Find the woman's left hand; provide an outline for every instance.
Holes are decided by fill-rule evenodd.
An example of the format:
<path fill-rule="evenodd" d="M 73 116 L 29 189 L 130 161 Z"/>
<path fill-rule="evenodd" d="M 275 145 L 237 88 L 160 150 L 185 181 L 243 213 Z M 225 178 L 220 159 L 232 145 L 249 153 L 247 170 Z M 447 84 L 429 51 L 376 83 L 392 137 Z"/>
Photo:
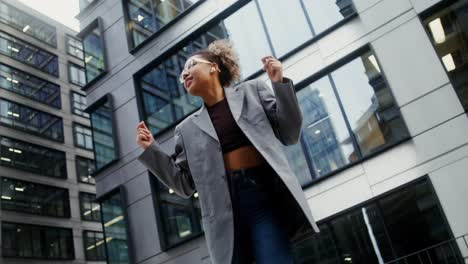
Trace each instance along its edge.
<path fill-rule="evenodd" d="M 273 82 L 283 82 L 283 72 L 282 63 L 278 60 L 271 56 L 266 56 L 261 59 L 263 64 L 263 70 L 267 72 L 269 79 Z"/>

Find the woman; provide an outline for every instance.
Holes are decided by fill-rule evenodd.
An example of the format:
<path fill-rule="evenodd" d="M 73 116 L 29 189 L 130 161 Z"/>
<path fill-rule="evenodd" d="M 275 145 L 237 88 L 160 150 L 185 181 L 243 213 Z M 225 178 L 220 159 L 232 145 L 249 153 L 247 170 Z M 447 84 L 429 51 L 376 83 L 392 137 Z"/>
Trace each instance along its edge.
<path fill-rule="evenodd" d="M 175 127 L 175 153 L 171 156 L 165 154 L 154 140 L 143 121 L 137 127 L 137 143 L 145 150 L 138 159 L 169 188 L 182 197 L 189 198 L 197 189 L 199 196 L 206 241 L 213 264 L 238 263 L 251 263 L 255 260 L 256 264 L 293 263 L 293 258 L 289 241 L 300 226 L 305 224 L 318 232 L 299 182 L 289 166 L 282 145 L 296 144 L 299 138 L 302 122 L 302 114 L 299 107 L 292 82 L 283 76 L 282 63 L 270 56 L 262 58 L 263 69 L 271 80 L 274 93 L 262 80 L 253 80 L 231 86 L 241 76 L 237 57 L 230 42 L 223 40 L 218 40 L 209 45 L 208 49 L 194 53 L 187 61 L 180 78 L 189 94 L 202 98 L 204 103 L 200 109 Z"/>

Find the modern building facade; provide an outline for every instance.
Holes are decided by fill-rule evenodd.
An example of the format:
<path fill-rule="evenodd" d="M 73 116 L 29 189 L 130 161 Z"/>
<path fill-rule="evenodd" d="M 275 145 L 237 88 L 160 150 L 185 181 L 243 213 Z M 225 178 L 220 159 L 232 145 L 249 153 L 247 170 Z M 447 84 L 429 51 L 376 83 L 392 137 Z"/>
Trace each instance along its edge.
<path fill-rule="evenodd" d="M 213 39 L 228 38 L 233 42 L 239 54 L 243 80 L 258 78 L 269 81 L 261 69 L 260 57 L 271 54 L 283 62 L 286 76 L 295 81 L 298 99 L 304 115 L 303 130 L 299 144 L 285 148 L 290 164 L 299 179 L 321 232 L 313 236 L 308 229 L 292 243 L 297 263 L 465 263 L 468 255 L 468 211 L 464 209 L 468 187 L 468 137 L 466 68 L 468 20 L 468 0 L 339 0 L 333 1 L 295 0 L 286 1 L 274 0 L 95 0 L 82 2 L 83 10 L 78 16 L 82 29 L 78 36 L 83 42 L 87 97 L 96 163 L 96 189 L 101 208 L 108 263 L 210 263 L 201 223 L 206 220 L 200 210 L 197 193 L 189 199 L 182 199 L 157 181 L 136 158 L 142 153 L 135 141 L 137 124 L 143 119 L 166 152 L 173 153 L 173 128 L 182 120 L 201 106 L 201 100 L 188 95 L 177 80 L 185 61 L 193 52 L 206 47 Z"/>
<path fill-rule="evenodd" d="M 76 38 L 76 32 L 15 0 L 0 0 L 0 7 L 0 209 L 0 230 L 1 244 L 0 263 L 106 263 L 99 204 L 95 200 L 94 160 L 89 115 L 83 111 L 87 107 L 85 93 L 80 89 L 85 84 L 82 42 Z"/>

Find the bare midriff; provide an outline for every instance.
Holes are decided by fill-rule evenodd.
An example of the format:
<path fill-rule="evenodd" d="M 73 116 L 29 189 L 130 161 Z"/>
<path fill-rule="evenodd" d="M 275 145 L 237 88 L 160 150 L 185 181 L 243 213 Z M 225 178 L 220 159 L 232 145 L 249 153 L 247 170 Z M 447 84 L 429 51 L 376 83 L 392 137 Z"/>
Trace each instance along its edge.
<path fill-rule="evenodd" d="M 231 151 L 223 155 L 225 167 L 228 170 L 232 170 L 249 168 L 264 164 L 265 160 L 262 155 L 258 152 L 256 148 L 252 146 L 244 146 L 237 149 Z"/>

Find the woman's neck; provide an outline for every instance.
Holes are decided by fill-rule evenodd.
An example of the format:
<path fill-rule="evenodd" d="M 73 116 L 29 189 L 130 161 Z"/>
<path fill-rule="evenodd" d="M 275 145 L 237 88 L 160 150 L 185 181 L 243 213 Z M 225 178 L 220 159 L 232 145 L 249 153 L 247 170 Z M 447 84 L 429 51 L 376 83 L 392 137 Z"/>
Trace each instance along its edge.
<path fill-rule="evenodd" d="M 222 101 L 225 97 L 224 93 L 224 89 L 222 87 L 219 82 L 218 82 L 207 88 L 206 90 L 206 94 L 205 94 L 201 96 L 205 104 L 209 107 L 217 103 L 218 102 Z"/>

